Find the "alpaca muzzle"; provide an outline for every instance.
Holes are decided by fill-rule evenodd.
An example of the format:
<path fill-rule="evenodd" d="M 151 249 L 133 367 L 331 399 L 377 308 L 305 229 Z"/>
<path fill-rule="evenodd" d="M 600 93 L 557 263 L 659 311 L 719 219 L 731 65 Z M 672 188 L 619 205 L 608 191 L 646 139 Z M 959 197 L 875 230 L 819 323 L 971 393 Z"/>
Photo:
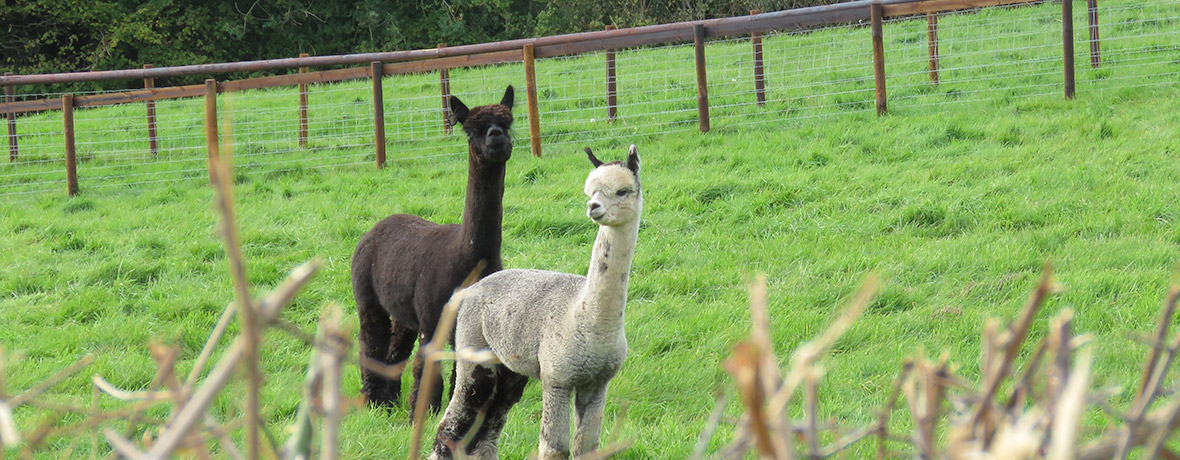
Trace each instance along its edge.
<path fill-rule="evenodd" d="M 509 161 L 513 148 L 511 137 L 506 134 L 496 136 L 486 138 L 484 145 L 484 156 L 488 161 L 501 162 Z"/>
<path fill-rule="evenodd" d="M 587 215 L 592 219 L 596 221 L 600 220 L 606 213 L 606 209 L 598 203 L 591 200 L 588 204 L 588 208 Z"/>

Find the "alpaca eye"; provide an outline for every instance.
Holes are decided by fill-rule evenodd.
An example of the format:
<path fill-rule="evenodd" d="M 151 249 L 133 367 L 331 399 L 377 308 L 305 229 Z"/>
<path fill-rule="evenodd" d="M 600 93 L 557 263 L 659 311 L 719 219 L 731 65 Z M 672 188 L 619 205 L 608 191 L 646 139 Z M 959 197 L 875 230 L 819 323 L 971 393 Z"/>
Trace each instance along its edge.
<path fill-rule="evenodd" d="M 619 190 L 616 194 L 616 196 L 621 197 L 625 196 L 629 193 L 628 192 L 627 190 Z"/>

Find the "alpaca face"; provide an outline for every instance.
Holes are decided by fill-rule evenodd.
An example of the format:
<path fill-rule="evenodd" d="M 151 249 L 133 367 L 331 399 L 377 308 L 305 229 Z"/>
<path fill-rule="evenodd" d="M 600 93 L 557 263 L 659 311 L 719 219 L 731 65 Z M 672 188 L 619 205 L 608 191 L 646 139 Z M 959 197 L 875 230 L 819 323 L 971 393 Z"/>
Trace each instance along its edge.
<path fill-rule="evenodd" d="M 461 124 L 468 137 L 469 144 L 473 146 L 475 153 L 481 161 L 492 163 L 503 163 L 509 160 L 512 150 L 512 141 L 510 133 L 513 116 L 511 111 L 514 100 L 514 91 L 512 86 L 508 86 L 502 99 L 499 104 L 486 105 L 470 109 L 457 97 L 452 95 L 449 101 L 449 105 L 454 117 L 455 121 Z"/>
<path fill-rule="evenodd" d="M 635 221 L 641 212 L 642 196 L 639 178 L 639 159 L 636 148 L 632 144 L 627 161 L 618 161 L 604 164 L 595 157 L 588 147 L 586 151 L 591 161 L 597 167 L 589 175 L 585 183 L 584 192 L 590 199 L 587 204 L 587 215 L 599 225 L 614 226 L 621 226 Z"/>

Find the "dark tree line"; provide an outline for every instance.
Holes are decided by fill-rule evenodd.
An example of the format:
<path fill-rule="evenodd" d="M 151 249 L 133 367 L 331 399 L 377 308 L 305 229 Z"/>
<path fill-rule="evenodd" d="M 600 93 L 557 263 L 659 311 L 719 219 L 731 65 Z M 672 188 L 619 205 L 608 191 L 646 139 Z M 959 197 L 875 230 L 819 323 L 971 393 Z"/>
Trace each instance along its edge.
<path fill-rule="evenodd" d="M 836 0 L 335 0 L 0 0 L 0 70 L 22 74 L 137 68 L 146 63 L 165 66 L 294 57 L 301 53 L 320 55 L 430 48 L 443 43 L 456 45 L 597 30 L 607 25 L 626 27 L 747 14 L 752 8 L 768 11 L 832 2 Z M 194 83 L 200 76 L 180 81 L 159 81 L 159 85 Z"/>

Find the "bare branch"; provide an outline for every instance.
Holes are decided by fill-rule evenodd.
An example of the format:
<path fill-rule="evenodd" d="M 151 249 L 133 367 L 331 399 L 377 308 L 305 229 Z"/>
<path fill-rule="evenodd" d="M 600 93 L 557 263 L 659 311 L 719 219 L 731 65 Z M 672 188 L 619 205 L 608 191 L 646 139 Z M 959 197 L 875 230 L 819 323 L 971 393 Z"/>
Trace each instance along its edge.
<path fill-rule="evenodd" d="M 88 354 L 67 367 L 59 371 L 49 378 L 32 387 L 13 398 L 8 402 L 9 408 L 15 408 L 20 406 L 31 400 L 67 378 L 75 374 L 95 361 L 95 355 Z"/>
<path fill-rule="evenodd" d="M 623 451 L 631 446 L 631 441 L 621 441 L 616 443 L 576 457 L 572 460 L 598 460 L 607 458 Z"/>
<path fill-rule="evenodd" d="M 726 405 L 728 400 L 723 393 L 719 391 L 716 397 L 716 401 L 714 407 L 694 449 L 693 460 L 703 460 L 706 450 L 714 432 L 720 423 Z"/>
<path fill-rule="evenodd" d="M 110 396 L 120 400 L 129 401 L 158 401 L 173 400 L 176 395 L 174 393 L 166 391 L 128 391 L 120 389 L 108 382 L 101 375 L 96 375 L 92 377 L 93 386 Z"/>
<path fill-rule="evenodd" d="M 491 350 L 485 349 L 464 348 L 455 352 L 440 351 L 432 355 L 431 359 L 437 362 L 442 361 L 449 361 L 460 360 L 471 363 L 483 365 L 497 364 L 501 362 Z"/>
<path fill-rule="evenodd" d="M 459 305 L 463 297 L 462 290 L 478 281 L 479 277 L 486 265 L 486 261 L 481 260 L 461 284 L 444 307 L 431 342 L 419 350 L 425 361 L 421 382 L 429 382 L 434 380 L 438 372 L 437 361 L 430 359 L 433 355 L 439 352 L 448 341 L 454 329 Z M 414 409 L 413 416 L 413 424 L 408 460 L 415 460 L 420 450 L 424 420 L 433 389 L 432 385 L 421 385 L 417 405 Z"/>
<path fill-rule="evenodd" d="M 765 398 L 758 373 L 760 368 L 759 347 L 748 342 L 741 342 L 734 346 L 732 357 L 724 363 L 725 369 L 735 380 L 749 416 L 748 425 L 749 430 L 753 432 L 758 450 L 763 457 L 778 458 L 772 440 L 771 432 L 767 426 L 763 409 Z"/>
<path fill-rule="evenodd" d="M 1091 350 L 1087 348 L 1079 354 L 1078 361 L 1057 401 L 1051 436 L 1051 442 L 1048 456 L 1048 460 L 1066 460 L 1075 458 L 1077 449 L 1078 433 L 1082 417 L 1085 411 L 1085 396 L 1089 381 L 1092 358 Z M 1068 318 L 1064 322 L 1068 328 Z"/>
<path fill-rule="evenodd" d="M 1177 301 L 1180 300 L 1180 284 L 1172 284 L 1169 289 L 1166 299 L 1157 324 L 1157 330 L 1151 343 L 1154 344 L 1150 353 L 1138 386 L 1138 394 L 1141 398 L 1148 389 L 1148 384 L 1154 374 L 1154 371 L 1160 357 L 1161 350 L 1166 342 L 1167 332 L 1176 309 Z"/>
<path fill-rule="evenodd" d="M 152 383 L 156 385 L 156 380 L 165 384 L 172 396 L 174 406 L 172 410 L 173 415 L 183 409 L 187 399 L 187 392 L 183 389 L 176 376 L 174 370 L 175 359 L 179 356 L 179 350 L 174 347 L 167 347 L 160 345 L 151 345 L 150 350 L 152 355 L 158 366 L 157 377 Z M 188 438 L 188 444 L 194 452 L 195 456 L 200 460 L 211 460 L 212 455 L 207 446 L 202 432 L 196 432 L 193 437 Z"/>
<path fill-rule="evenodd" d="M 20 443 L 20 434 L 16 427 L 12 414 L 11 407 L 4 401 L 0 399 L 0 451 L 7 446 L 14 446 Z"/>
<path fill-rule="evenodd" d="M 1144 368 L 1137 394 L 1130 410 L 1126 425 L 1122 430 L 1124 435 L 1123 440 L 1113 458 L 1124 459 L 1132 446 L 1132 438 L 1138 424 L 1142 422 L 1146 410 L 1156 398 L 1162 382 L 1168 371 L 1175 356 L 1177 347 L 1180 343 L 1180 336 L 1173 340 L 1171 347 L 1166 344 L 1166 335 L 1177 305 L 1177 300 L 1180 296 L 1180 285 L 1174 283 L 1170 288 L 1163 307 L 1147 363 Z M 1165 356 L 1163 362 L 1160 362 L 1161 354 Z"/>
<path fill-rule="evenodd" d="M 877 460 L 882 460 L 887 456 L 885 443 L 888 437 L 888 423 L 903 385 L 913 368 L 914 364 L 913 359 L 907 359 L 903 364 L 902 372 L 894 382 L 893 386 L 885 406 L 879 415 L 876 429 L 878 434 L 878 439 Z"/>
<path fill-rule="evenodd" d="M 841 438 L 837 441 L 823 453 L 819 456 L 825 458 L 830 457 L 841 452 L 857 442 L 878 432 L 878 429 L 874 427 L 863 428 L 847 435 Z"/>
<path fill-rule="evenodd" d="M 1008 374 L 1021 346 L 1026 338 L 1032 322 L 1047 296 L 1052 293 L 1055 289 L 1051 279 L 1052 269 L 1046 264 L 1040 282 L 1029 299 L 1019 319 L 1010 329 L 1012 335 L 1004 347 L 1004 356 L 999 362 L 999 368 L 991 374 L 985 384 L 985 389 L 981 397 L 980 402 L 974 409 L 970 418 L 970 424 L 975 425 L 979 423 L 990 409 L 996 392 L 1002 380 Z"/>
<path fill-rule="evenodd" d="M 107 429 L 102 432 L 104 436 L 112 446 L 119 456 L 134 460 L 138 460 L 147 458 L 144 453 L 140 451 L 130 442 L 126 440 L 120 435 L 112 429 Z"/>
<path fill-rule="evenodd" d="M 813 368 L 809 374 L 804 377 L 804 397 L 805 401 L 804 410 L 804 415 L 806 419 L 805 428 L 805 439 L 808 445 L 808 450 L 811 458 L 817 458 L 820 454 L 820 441 L 819 437 L 817 408 L 818 402 L 817 388 L 819 376 L 819 371 Z"/>
<path fill-rule="evenodd" d="M 179 444 L 187 432 L 201 420 L 206 409 L 230 378 L 244 354 L 245 340 L 240 335 L 209 374 L 202 386 L 194 392 L 188 403 L 148 452 L 148 458 L 159 459 L 168 457 Z M 297 267 L 279 287 L 260 303 L 260 318 L 264 325 L 274 320 L 278 313 L 310 279 L 322 264 L 318 258 Z"/>
<path fill-rule="evenodd" d="M 349 343 L 348 337 L 341 331 L 340 325 L 342 313 L 338 305 L 332 304 L 321 318 L 322 329 L 324 333 L 324 340 L 329 343 L 326 352 L 320 354 L 319 370 L 324 374 L 321 398 L 324 416 L 321 458 L 325 460 L 335 460 L 339 455 L 339 441 L 338 437 L 339 427 L 344 414 L 341 401 L 341 368 Z"/>
<path fill-rule="evenodd" d="M 792 367 L 784 383 L 770 401 L 768 410 L 772 413 L 781 413 L 798 387 L 802 377 L 805 373 L 801 371 L 823 356 L 827 351 L 860 316 L 867 308 L 876 295 L 879 284 L 879 278 L 877 274 L 871 273 L 861 287 L 849 302 L 841 316 L 837 318 L 821 336 L 797 348 L 792 358 Z"/>
<path fill-rule="evenodd" d="M 178 350 L 174 348 L 167 348 L 166 351 L 162 352 L 154 346 L 150 346 L 153 356 L 157 360 L 158 366 L 157 371 L 148 387 L 149 392 L 157 389 L 161 383 L 168 379 L 175 380 L 174 367 L 175 361 L 179 354 Z M 131 417 L 124 432 L 124 437 L 128 437 L 132 436 L 136 428 L 143 419 L 144 412 L 138 412 Z M 94 441 L 95 445 L 91 452 L 97 452 L 97 431 L 94 434 Z M 93 388 L 95 396 L 101 392 L 99 388 L 96 384 Z M 175 394 L 176 399 L 183 399 L 185 395 Z M 173 411 L 178 410 L 178 408 L 174 408 Z"/>
<path fill-rule="evenodd" d="M 766 279 L 765 274 L 759 274 L 754 282 L 748 286 L 751 296 L 750 306 L 751 314 L 751 342 L 760 349 L 760 366 L 761 382 L 764 394 L 771 394 L 777 389 L 781 382 L 778 366 L 771 342 L 770 331 L 770 317 L 768 309 Z"/>
<path fill-rule="evenodd" d="M 230 323 L 236 310 L 236 304 L 231 301 L 224 309 L 213 331 L 207 339 L 184 384 L 185 391 L 190 391 L 194 386 L 199 375 L 203 372 L 208 360 L 212 356 L 214 349 Z"/>
<path fill-rule="evenodd" d="M 1045 354 L 1047 346 L 1047 340 L 1043 339 L 1039 341 L 1033 356 L 1026 367 L 1019 383 L 1014 386 L 1005 406 L 1005 411 L 1009 413 L 1015 413 L 1019 407 L 1023 405 L 1028 392 L 1030 390 L 1033 377 L 1038 373 L 1040 366 L 1040 362 Z"/>
<path fill-rule="evenodd" d="M 257 355 L 261 338 L 261 329 L 249 291 L 249 283 L 246 275 L 239 237 L 234 219 L 232 162 L 233 138 L 232 107 L 229 107 L 227 118 L 222 127 L 226 141 L 220 157 L 216 155 L 210 155 L 211 167 L 218 171 L 214 175 L 217 207 L 221 215 L 221 229 L 231 274 L 235 289 L 237 309 L 242 321 L 241 336 L 245 342 L 242 351 L 245 362 L 248 386 L 245 404 L 246 421 L 247 455 L 250 460 L 258 459 L 259 453 L 259 435 L 258 428 L 260 424 L 259 403 L 259 395 L 262 379 Z"/>

